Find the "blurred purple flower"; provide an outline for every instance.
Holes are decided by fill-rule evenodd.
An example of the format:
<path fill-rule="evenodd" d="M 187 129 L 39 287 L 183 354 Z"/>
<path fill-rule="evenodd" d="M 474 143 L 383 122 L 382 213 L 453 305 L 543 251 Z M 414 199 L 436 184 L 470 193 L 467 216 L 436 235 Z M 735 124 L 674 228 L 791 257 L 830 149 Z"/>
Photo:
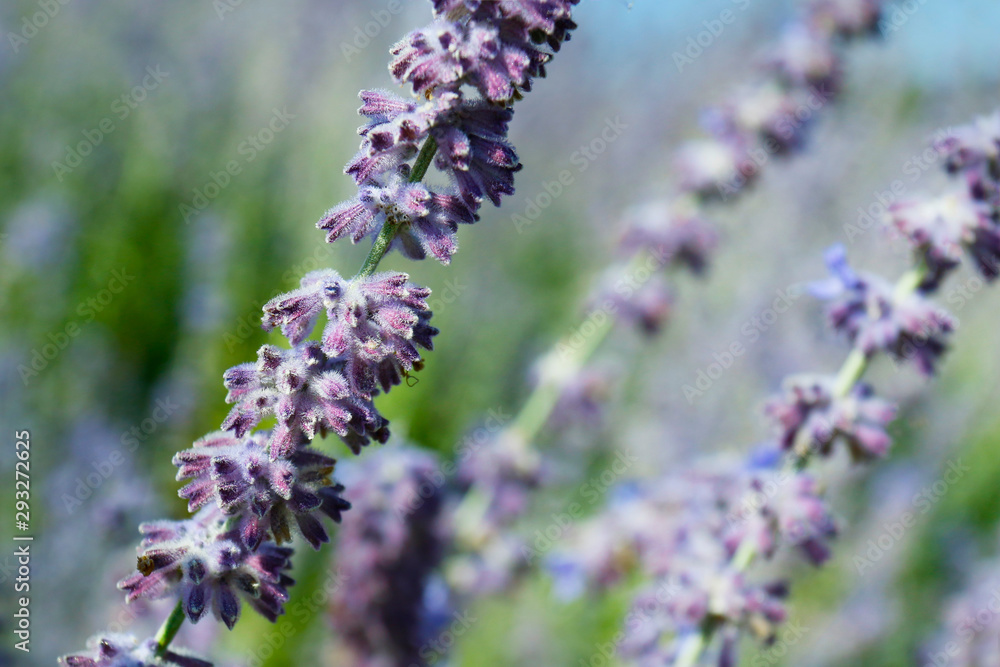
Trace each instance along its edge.
<path fill-rule="evenodd" d="M 874 396 L 871 387 L 862 383 L 856 384 L 847 397 L 834 396 L 833 389 L 836 380 L 833 376 L 810 375 L 797 375 L 785 380 L 782 394 L 771 399 L 765 406 L 765 413 L 775 424 L 779 444 L 786 450 L 792 450 L 801 455 L 814 450 L 824 455 L 830 455 L 836 440 L 842 439 L 855 459 L 859 460 L 884 457 L 892 442 L 885 428 L 895 418 L 895 406 Z"/>
<path fill-rule="evenodd" d="M 877 352 L 886 352 L 898 360 L 912 359 L 919 371 L 926 375 L 933 374 L 935 363 L 947 348 L 945 338 L 954 328 L 954 323 L 949 315 L 934 305 L 918 292 L 897 293 L 896 288 L 879 276 L 855 273 L 848 264 L 844 247 L 838 244 L 827 251 L 826 260 L 833 277 L 812 287 L 815 295 L 832 302 L 828 312 L 830 323 L 836 330 L 844 333 L 855 347 L 870 357 Z"/>
<path fill-rule="evenodd" d="M 909 239 L 921 254 L 930 272 L 921 286 L 924 291 L 935 290 L 947 274 L 960 263 L 964 251 L 968 252 L 984 277 L 991 281 L 1000 275 L 1000 229 L 989 207 L 962 193 L 916 199 L 891 205 L 888 214 L 889 223 Z"/>

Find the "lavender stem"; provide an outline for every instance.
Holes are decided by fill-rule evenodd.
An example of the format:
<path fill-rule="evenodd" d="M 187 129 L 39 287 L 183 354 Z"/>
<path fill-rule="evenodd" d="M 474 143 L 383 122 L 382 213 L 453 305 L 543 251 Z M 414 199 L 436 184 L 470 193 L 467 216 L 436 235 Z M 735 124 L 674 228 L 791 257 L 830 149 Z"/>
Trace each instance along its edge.
<path fill-rule="evenodd" d="M 369 253 L 356 277 L 361 278 L 371 276 L 377 268 L 381 260 L 388 251 L 391 244 L 401 227 L 387 220 L 377 236 Z M 421 182 L 430 166 L 437 151 L 438 146 L 436 140 L 429 136 L 425 141 L 418 155 L 409 179 L 411 183 Z"/>
<path fill-rule="evenodd" d="M 156 655 L 161 658 L 165 655 L 170 644 L 177 634 L 184 622 L 185 618 L 182 601 L 180 599 L 171 613 L 163 623 L 156 635 Z"/>

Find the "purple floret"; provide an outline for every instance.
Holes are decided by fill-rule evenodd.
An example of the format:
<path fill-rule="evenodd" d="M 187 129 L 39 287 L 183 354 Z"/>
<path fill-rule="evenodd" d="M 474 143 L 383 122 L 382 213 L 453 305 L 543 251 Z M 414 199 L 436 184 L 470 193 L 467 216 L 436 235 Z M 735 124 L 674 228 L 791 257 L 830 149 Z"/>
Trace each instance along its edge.
<path fill-rule="evenodd" d="M 91 638 L 87 643 L 88 653 L 63 656 L 59 659 L 60 663 L 69 667 L 162 667 L 166 665 L 173 665 L 177 667 L 212 667 L 212 663 L 172 650 L 167 650 L 161 658 L 156 656 L 157 641 L 152 638 L 140 643 L 134 636 L 114 633 L 105 633 Z"/>

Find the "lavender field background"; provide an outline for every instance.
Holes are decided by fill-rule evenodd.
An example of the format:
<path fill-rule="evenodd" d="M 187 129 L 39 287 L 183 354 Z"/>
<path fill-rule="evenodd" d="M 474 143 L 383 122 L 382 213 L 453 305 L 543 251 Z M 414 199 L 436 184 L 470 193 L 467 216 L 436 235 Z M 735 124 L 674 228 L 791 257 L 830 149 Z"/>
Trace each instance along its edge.
<path fill-rule="evenodd" d="M 411 0 L 371 37 L 360 38 L 383 0 L 185 1 L 168 3 L 71 0 L 28 40 L 10 40 L 41 4 L 10 0 L 0 6 L 0 281 L 0 474 L 13 479 L 13 431 L 31 430 L 33 498 L 32 653 L 14 652 L 10 638 L 13 501 L 5 490 L 0 555 L 0 665 L 49 665 L 123 612 L 117 581 L 134 569 L 138 522 L 185 513 L 170 457 L 219 424 L 227 412 L 221 374 L 277 336 L 259 328 L 260 306 L 316 267 L 359 267 L 368 245 L 326 244 L 313 224 L 328 207 L 352 195 L 342 164 L 357 151 L 358 89 L 395 86 L 385 70 L 389 46 L 431 15 L 428 3 Z M 876 228 L 855 236 L 848 228 L 898 178 L 911 193 L 943 183 L 940 165 L 914 159 L 938 132 L 1000 107 L 1000 6 L 987 0 L 897 2 L 905 22 L 847 52 L 844 95 L 817 122 L 804 155 L 774 165 L 740 202 L 713 210 L 724 236 L 705 278 L 677 280 L 677 303 L 663 335 L 649 340 L 627 332 L 615 336 L 597 357 L 613 378 L 601 419 L 546 430 L 539 447 L 560 452 L 572 472 L 539 492 L 520 530 L 532 535 L 625 451 L 641 462 L 613 481 L 654 476 L 708 451 L 746 451 L 769 434 L 759 407 L 789 372 L 839 366 L 844 350 L 823 326 L 822 305 L 803 293 L 773 323 L 746 329 L 782 294 L 824 277 L 823 250 L 841 241 L 861 267 L 903 268 L 908 253 Z M 699 113 L 749 76 L 754 54 L 795 14 L 797 3 L 776 1 L 583 0 L 576 14 L 579 28 L 515 115 L 511 134 L 522 163 L 517 193 L 458 236 L 462 247 L 449 268 L 389 256 L 385 264 L 434 289 L 437 338 L 417 382 L 378 400 L 394 427 L 389 448 L 407 442 L 448 456 L 490 414 L 514 414 L 524 399 L 536 357 L 576 326 L 584 301 L 612 255 L 622 211 L 667 191 L 674 148 L 698 133 Z M 779 657 L 745 643 L 748 665 L 919 665 L 918 651 L 939 636 L 948 599 L 968 585 L 977 562 L 997 556 L 1000 515 L 999 296 L 963 269 L 941 294 L 960 326 L 940 374 L 927 385 L 910 369 L 878 364 L 872 381 L 902 406 L 891 457 L 830 492 L 844 531 L 828 567 L 792 564 L 791 621 L 804 629 Z M 541 569 L 512 593 L 482 600 L 471 610 L 447 664 L 464 667 L 519 665 L 594 665 L 625 614 L 628 593 L 564 600 Z M 228 665 L 347 665 L 323 604 L 292 617 L 296 633 L 261 659 L 271 626 L 248 612 L 233 633 L 207 622 L 183 628 L 178 639 Z M 330 576 L 336 551 L 299 550 L 290 607 Z M 684 392 L 735 341 L 747 348 L 699 397 Z M 680 68 L 675 58 L 726 9 L 737 18 Z M 170 604 L 134 605 L 126 624 L 153 633 Z M 614 137 L 592 160 L 581 152 L 610 127 Z M 573 179 L 560 195 L 545 197 L 546 187 L 566 169 Z M 897 536 L 892 526 L 908 510 L 918 521 Z M 955 482 L 934 487 L 955 464 L 962 471 Z M 332 437 L 322 447 L 341 456 L 344 446 Z M 93 147 L 77 161 L 71 154 L 83 142 Z M 871 551 L 888 531 L 891 547 Z M 241 173 L 220 178 L 231 161 Z"/>

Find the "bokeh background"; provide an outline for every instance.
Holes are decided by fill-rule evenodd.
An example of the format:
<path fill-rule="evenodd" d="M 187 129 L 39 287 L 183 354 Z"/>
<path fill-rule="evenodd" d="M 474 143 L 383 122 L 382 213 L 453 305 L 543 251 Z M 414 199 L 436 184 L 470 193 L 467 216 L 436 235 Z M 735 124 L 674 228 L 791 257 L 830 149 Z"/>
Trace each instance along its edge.
<path fill-rule="evenodd" d="M 260 305 L 313 268 L 332 267 L 351 275 L 367 249 L 324 242 L 314 223 L 324 210 L 352 194 L 341 167 L 356 152 L 358 89 L 393 86 L 386 69 L 390 44 L 430 17 L 429 3 L 413 0 L 370 40 L 356 39 L 381 0 L 177 0 L 173 2 L 66 1 L 29 40 L 12 39 L 43 2 L 3 0 L 0 11 L 0 472 L 4 476 L 0 664 L 46 665 L 122 615 L 123 605 L 113 583 L 133 568 L 138 522 L 185 513 L 169 457 L 218 425 L 227 410 L 220 375 L 229 366 L 251 359 L 269 336 L 258 328 Z M 679 142 L 698 133 L 699 112 L 749 76 L 754 53 L 795 13 L 795 2 L 710 0 L 582 0 L 578 31 L 516 113 L 511 135 L 524 164 L 517 194 L 460 235 L 461 249 L 450 267 L 386 260 L 441 296 L 434 318 L 442 332 L 417 384 L 380 399 L 395 436 L 447 455 L 490 409 L 514 412 L 523 400 L 535 357 L 574 327 L 585 298 L 612 253 L 622 210 L 669 190 L 671 152 Z M 942 182 L 934 168 L 911 180 L 905 166 L 935 132 L 1000 107 L 1000 8 L 993 0 L 911 1 L 907 22 L 881 40 L 849 50 L 845 94 L 814 129 L 807 154 L 772 168 L 746 199 L 715 210 L 725 237 L 707 280 L 679 280 L 677 309 L 665 334 L 653 340 L 617 335 L 598 356 L 617 378 L 602 426 L 547 435 L 541 446 L 577 451 L 582 465 L 625 444 L 641 454 L 646 475 L 714 450 L 744 450 L 767 435 L 758 407 L 790 371 L 836 369 L 844 349 L 821 325 L 821 308 L 804 296 L 754 343 L 745 340 L 743 324 L 769 306 L 776 292 L 823 276 L 822 249 L 846 238 L 844 227 L 896 178 L 915 192 Z M 799 566 L 790 609 L 809 631 L 777 665 L 907 665 L 937 629 L 944 600 L 964 585 L 973 563 L 995 553 L 1000 506 L 998 293 L 983 289 L 954 312 L 962 323 L 943 373 L 927 387 L 911 371 L 878 366 L 873 381 L 904 404 L 891 460 L 833 490 L 845 530 L 832 563 L 820 572 Z M 453 665 L 579 664 L 616 631 L 628 597 L 561 601 L 543 572 L 509 596 L 481 601 L 451 660 Z M 32 653 L 10 650 L 14 430 L 31 430 L 33 500 Z M 957 458 L 971 467 L 863 577 L 853 559 Z M 179 641 L 237 666 L 259 647 L 266 623 L 248 613 L 232 634 L 206 623 L 183 629 Z M 320 610 L 266 664 L 335 664 L 336 640 Z M 690 403 L 681 389 L 735 340 L 749 349 L 705 395 Z M 724 9 L 746 6 L 699 58 L 679 72 L 672 56 Z M 906 257 L 876 230 L 850 244 L 859 265 L 893 271 Z M 565 168 L 575 180 L 532 225 L 518 229 L 512 220 Z M 627 130 L 580 173 L 571 156 L 619 116 Z M 293 598 L 324 577 L 332 552 L 299 553 Z M 572 497 L 579 479 L 540 494 L 534 512 L 544 518 Z M 167 612 L 156 603 L 128 613 L 130 629 L 153 630 Z M 265 144 L 248 143 L 277 115 L 289 119 Z M 242 170 L 221 187 L 210 186 L 231 160 Z M 85 479 L 108 468 L 94 489 Z M 327 450 L 347 453 L 331 439 Z"/>

